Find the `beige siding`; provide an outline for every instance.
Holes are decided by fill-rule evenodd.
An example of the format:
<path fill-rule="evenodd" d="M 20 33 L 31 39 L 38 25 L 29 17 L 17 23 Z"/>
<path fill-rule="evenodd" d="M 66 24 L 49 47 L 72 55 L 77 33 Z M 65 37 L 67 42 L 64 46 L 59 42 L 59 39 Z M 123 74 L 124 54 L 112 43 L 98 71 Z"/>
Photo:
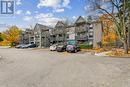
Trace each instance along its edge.
<path fill-rule="evenodd" d="M 102 28 L 101 23 L 94 23 L 93 26 L 94 31 L 93 42 L 93 46 L 94 48 L 98 46 L 97 43 L 98 42 L 102 41 Z"/>

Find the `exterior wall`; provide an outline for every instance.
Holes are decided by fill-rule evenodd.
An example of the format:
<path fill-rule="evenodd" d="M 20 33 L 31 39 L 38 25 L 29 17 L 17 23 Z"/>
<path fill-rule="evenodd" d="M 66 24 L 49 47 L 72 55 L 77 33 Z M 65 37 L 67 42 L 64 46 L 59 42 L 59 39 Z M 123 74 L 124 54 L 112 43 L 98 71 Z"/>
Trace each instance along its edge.
<path fill-rule="evenodd" d="M 40 42 L 42 41 L 40 40 L 41 38 L 41 32 L 39 26 L 37 26 L 37 23 L 34 29 L 34 31 L 35 43 L 36 45 L 41 47 L 40 43 L 41 44 Z"/>
<path fill-rule="evenodd" d="M 36 24 L 35 28 L 34 29 L 35 42 L 36 44 L 39 48 L 44 47 L 49 47 L 50 45 L 50 35 L 49 30 L 50 28 L 46 26 L 40 24 Z"/>
<path fill-rule="evenodd" d="M 91 46 L 93 42 L 93 27 L 91 27 L 91 24 L 85 23 L 80 23 L 82 24 L 78 24 L 74 27 L 76 27 L 76 35 L 77 33 L 76 39 L 79 44 L 86 43 L 90 44 Z"/>
<path fill-rule="evenodd" d="M 25 29 L 27 30 L 23 31 L 20 37 L 21 38 L 20 43 L 21 44 L 29 44 L 34 43 L 34 37 L 33 30 L 29 29 Z"/>
<path fill-rule="evenodd" d="M 55 27 L 55 29 L 51 30 L 51 34 L 50 39 L 52 44 L 57 43 L 57 44 L 60 43 L 65 43 L 70 40 L 72 40 L 79 44 L 86 43 L 91 44 L 89 45 L 94 45 L 94 47 L 96 46 L 98 41 L 102 41 L 101 40 L 100 38 L 102 37 L 99 35 L 101 34 L 97 32 L 100 30 L 95 30 L 95 33 L 94 30 L 95 28 L 99 28 L 99 26 L 101 30 L 102 29 L 101 26 L 98 25 L 98 23 L 94 23 L 90 24 L 90 23 L 83 22 L 81 23 L 75 23 L 75 25 L 67 26 L 66 28 L 63 26 Z M 101 37 L 99 38 L 97 39 L 98 38 L 93 36 L 95 35 L 97 35 Z"/>
<path fill-rule="evenodd" d="M 27 36 L 25 32 L 22 32 L 21 36 L 20 37 L 20 44 L 29 44 L 29 39 L 28 34 Z"/>
<path fill-rule="evenodd" d="M 45 30 L 45 32 L 43 29 L 41 36 L 42 34 L 41 40 L 42 42 L 41 43 L 43 47 L 49 47 L 50 45 L 50 37 L 49 30 Z"/>
<path fill-rule="evenodd" d="M 69 26 L 65 29 L 67 30 L 66 36 L 67 42 L 67 44 L 76 44 L 76 36 L 75 27 L 73 26 Z"/>
<path fill-rule="evenodd" d="M 53 39 L 53 43 L 58 44 L 62 44 L 66 43 L 66 27 L 64 23 L 60 22 L 59 21 L 53 30 L 52 29 L 53 33 L 51 37 Z"/>
<path fill-rule="evenodd" d="M 68 40 L 73 40 L 71 41 L 79 44 L 86 43 L 90 45 L 93 45 L 93 47 L 97 47 L 97 42 L 103 41 L 102 40 L 102 28 L 101 23 L 96 22 L 90 23 L 86 23 L 86 21 L 82 18 L 81 17 L 79 18 L 78 19 L 75 24 L 70 26 L 66 26 L 63 22 L 59 21 L 53 29 L 46 26 L 40 24 L 36 24 L 36 27 L 35 25 L 34 30 L 31 30 L 31 33 L 26 31 L 27 32 L 25 32 L 21 35 L 22 37 L 21 39 L 22 43 L 28 44 L 31 43 L 35 43 L 38 47 L 42 48 L 40 47 L 48 47 L 52 44 L 58 44 L 63 43 L 61 44 L 66 44 Z"/>
<path fill-rule="evenodd" d="M 94 32 L 93 39 L 93 45 L 94 49 L 96 47 L 98 47 L 97 42 L 101 42 L 102 40 L 102 27 L 101 23 L 93 23 L 93 28 Z"/>
<path fill-rule="evenodd" d="M 88 24 L 87 26 L 88 30 L 88 37 L 87 35 L 88 39 L 88 43 L 91 45 L 93 45 L 94 33 L 94 26 L 92 24 Z"/>
<path fill-rule="evenodd" d="M 29 44 L 35 44 L 35 37 L 34 36 L 30 36 L 29 39 Z"/>

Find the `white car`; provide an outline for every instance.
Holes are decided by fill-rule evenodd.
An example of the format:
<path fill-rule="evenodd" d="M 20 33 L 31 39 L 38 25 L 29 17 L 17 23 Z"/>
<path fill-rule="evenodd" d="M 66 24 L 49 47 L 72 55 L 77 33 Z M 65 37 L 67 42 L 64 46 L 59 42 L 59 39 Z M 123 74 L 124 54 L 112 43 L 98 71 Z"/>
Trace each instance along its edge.
<path fill-rule="evenodd" d="M 55 45 L 50 46 L 50 51 L 56 51 L 57 47 L 57 44 L 53 44 Z"/>

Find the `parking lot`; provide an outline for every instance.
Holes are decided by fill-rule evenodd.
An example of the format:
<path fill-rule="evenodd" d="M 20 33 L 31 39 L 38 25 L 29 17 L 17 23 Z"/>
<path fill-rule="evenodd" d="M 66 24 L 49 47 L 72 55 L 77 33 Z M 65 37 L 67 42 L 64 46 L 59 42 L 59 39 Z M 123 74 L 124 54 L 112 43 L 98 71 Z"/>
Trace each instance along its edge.
<path fill-rule="evenodd" d="M 89 54 L 91 53 L 78 52 L 80 53 L 72 53 L 62 52 L 58 53 L 58 52 L 49 51 L 49 49 L 25 49 L 5 48 L 0 48 L 0 87 L 130 87 L 130 59 L 128 58 L 115 58 L 103 57 L 99 57 L 92 55 Z"/>

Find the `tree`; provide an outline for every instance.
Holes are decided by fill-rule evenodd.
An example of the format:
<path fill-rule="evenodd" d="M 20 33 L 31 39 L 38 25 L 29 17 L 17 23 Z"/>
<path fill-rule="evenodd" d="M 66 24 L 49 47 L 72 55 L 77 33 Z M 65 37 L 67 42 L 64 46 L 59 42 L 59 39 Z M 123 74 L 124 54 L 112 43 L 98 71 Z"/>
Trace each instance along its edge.
<path fill-rule="evenodd" d="M 102 22 L 103 26 L 103 37 L 102 35 L 103 40 L 102 43 L 106 46 L 110 46 L 115 43 L 118 37 L 117 36 L 116 32 L 115 31 L 115 27 L 114 23 L 110 20 L 109 21 L 109 17 L 108 19 L 109 15 L 105 14 L 100 17 L 100 21 Z"/>
<path fill-rule="evenodd" d="M 129 42 L 128 37 L 129 36 L 128 31 L 130 31 L 130 27 L 129 29 L 128 25 L 130 22 L 130 0 L 89 0 L 90 4 L 92 5 L 91 8 L 93 5 L 93 10 L 101 14 L 106 14 L 110 17 L 108 17 L 110 21 L 112 21 L 115 25 L 116 26 L 115 30 L 118 36 L 120 41 L 124 44 L 124 50 L 127 55 L 128 53 L 128 46 Z"/>
<path fill-rule="evenodd" d="M 10 42 L 10 45 L 13 46 L 17 44 L 18 42 L 19 44 L 19 42 L 21 31 L 17 26 L 13 26 L 11 27 L 7 30 L 4 32 L 3 31 L 3 36 L 6 41 Z"/>
<path fill-rule="evenodd" d="M 0 33 L 0 42 L 2 42 L 4 40 L 2 36 L 2 33 Z"/>

